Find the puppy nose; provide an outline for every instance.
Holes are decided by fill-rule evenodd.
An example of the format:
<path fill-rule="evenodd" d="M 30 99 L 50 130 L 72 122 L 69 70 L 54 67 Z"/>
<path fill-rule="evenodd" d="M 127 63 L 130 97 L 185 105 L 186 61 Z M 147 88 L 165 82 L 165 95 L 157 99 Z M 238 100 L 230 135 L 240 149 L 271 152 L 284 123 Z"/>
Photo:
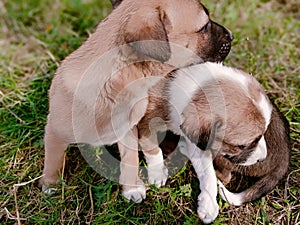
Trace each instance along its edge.
<path fill-rule="evenodd" d="M 259 159 L 258 158 L 257 163 L 264 161 L 266 159 Z"/>

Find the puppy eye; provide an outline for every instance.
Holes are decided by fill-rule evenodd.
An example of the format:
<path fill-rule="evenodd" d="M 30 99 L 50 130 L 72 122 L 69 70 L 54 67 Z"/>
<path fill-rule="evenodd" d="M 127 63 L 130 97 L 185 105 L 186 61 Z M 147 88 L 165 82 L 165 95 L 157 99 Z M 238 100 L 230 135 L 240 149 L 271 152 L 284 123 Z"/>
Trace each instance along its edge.
<path fill-rule="evenodd" d="M 242 150 L 247 150 L 248 146 L 242 145 L 240 145 L 236 146 Z"/>
<path fill-rule="evenodd" d="M 210 21 L 202 27 L 198 32 L 206 32 L 210 29 L 211 25 L 211 22 Z"/>
<path fill-rule="evenodd" d="M 241 149 L 242 150 L 249 150 L 255 148 L 258 144 L 258 143 L 262 136 L 261 135 L 257 137 L 253 142 L 248 145 L 238 145 L 237 147 Z"/>

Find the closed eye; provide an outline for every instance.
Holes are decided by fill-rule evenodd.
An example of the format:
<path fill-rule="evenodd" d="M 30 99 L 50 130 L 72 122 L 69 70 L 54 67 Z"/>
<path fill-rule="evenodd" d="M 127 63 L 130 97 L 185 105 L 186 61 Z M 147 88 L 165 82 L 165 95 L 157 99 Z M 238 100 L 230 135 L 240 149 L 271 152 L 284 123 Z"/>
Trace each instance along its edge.
<path fill-rule="evenodd" d="M 242 145 L 238 145 L 237 147 L 242 150 L 247 150 L 248 146 Z"/>
<path fill-rule="evenodd" d="M 237 147 L 244 151 L 245 150 L 249 150 L 256 147 L 258 143 L 262 136 L 263 135 L 259 135 L 258 137 L 254 139 L 254 142 L 253 140 L 250 144 L 244 145 L 237 145 Z"/>
<path fill-rule="evenodd" d="M 197 31 L 200 32 L 204 32 L 208 31 L 211 25 L 211 23 L 209 20 L 208 23 L 207 23 L 199 30 Z"/>

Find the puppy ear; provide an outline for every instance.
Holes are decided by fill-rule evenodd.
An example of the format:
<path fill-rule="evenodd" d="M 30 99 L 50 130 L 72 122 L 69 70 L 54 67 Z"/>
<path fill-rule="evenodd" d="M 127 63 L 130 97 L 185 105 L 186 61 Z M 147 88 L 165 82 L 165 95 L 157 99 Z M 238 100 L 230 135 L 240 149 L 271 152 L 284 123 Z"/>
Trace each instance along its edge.
<path fill-rule="evenodd" d="M 208 145 L 210 134 L 210 130 L 208 129 L 204 129 L 199 127 L 198 129 L 191 129 L 190 127 L 186 127 L 183 123 L 180 127 L 182 131 L 189 140 L 202 150 L 206 150 Z"/>
<path fill-rule="evenodd" d="M 221 119 L 213 118 L 210 113 L 197 109 L 197 106 L 193 104 L 189 104 L 186 108 L 183 114 L 184 118 L 185 118 L 183 122 L 180 127 L 182 131 L 190 140 L 193 143 L 202 150 L 210 149 L 214 141 L 218 131 L 222 129 L 222 124 Z"/>
<path fill-rule="evenodd" d="M 129 44 L 135 51 L 139 53 L 160 61 L 163 62 L 167 61 L 171 55 L 171 51 L 165 26 L 169 23 L 169 21 L 165 13 L 159 8 L 151 11 L 144 11 L 140 12 L 140 11 L 131 16 L 130 20 L 129 20 L 125 29 L 125 42 Z"/>
<path fill-rule="evenodd" d="M 214 124 L 208 125 L 204 125 L 200 127 L 193 130 L 192 132 L 187 129 L 184 129 L 182 126 L 181 128 L 183 132 L 191 141 L 193 143 L 199 148 L 202 150 L 206 150 L 210 149 L 215 139 L 218 127 L 219 127 L 219 123 L 217 122 Z"/>

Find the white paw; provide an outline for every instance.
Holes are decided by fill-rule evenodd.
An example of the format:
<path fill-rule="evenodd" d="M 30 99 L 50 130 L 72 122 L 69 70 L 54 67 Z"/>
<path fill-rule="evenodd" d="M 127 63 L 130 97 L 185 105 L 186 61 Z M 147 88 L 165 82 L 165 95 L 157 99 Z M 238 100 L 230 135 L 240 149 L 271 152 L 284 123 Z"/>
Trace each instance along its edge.
<path fill-rule="evenodd" d="M 49 194 L 50 195 L 57 191 L 57 188 L 54 188 L 48 187 L 44 185 L 42 185 L 42 192 L 46 193 L 44 194 Z"/>
<path fill-rule="evenodd" d="M 227 189 L 226 188 L 220 180 L 218 180 L 219 189 L 219 193 L 222 199 L 230 204 L 235 206 L 239 206 L 243 204 L 244 202 L 244 194 L 243 192 L 239 193 L 233 193 L 231 192 Z"/>
<path fill-rule="evenodd" d="M 130 187 L 125 188 L 122 193 L 124 197 L 130 201 L 135 201 L 133 202 L 138 203 L 142 202 L 142 200 L 146 198 L 146 189 L 144 185 L 140 185 L 140 186 L 133 187 L 129 188 Z"/>
<path fill-rule="evenodd" d="M 168 177 L 168 170 L 164 165 L 163 163 L 154 167 L 148 167 L 148 180 L 150 184 L 154 184 L 158 188 L 164 185 L 165 185 L 166 182 Z"/>
<path fill-rule="evenodd" d="M 203 192 L 205 193 L 200 193 L 200 195 L 198 197 L 198 209 L 197 211 L 198 215 L 202 221 L 206 224 L 211 223 L 215 220 L 218 215 L 219 209 L 219 207 L 217 203 L 216 198 L 211 198 L 211 196 L 207 193 Z"/>

